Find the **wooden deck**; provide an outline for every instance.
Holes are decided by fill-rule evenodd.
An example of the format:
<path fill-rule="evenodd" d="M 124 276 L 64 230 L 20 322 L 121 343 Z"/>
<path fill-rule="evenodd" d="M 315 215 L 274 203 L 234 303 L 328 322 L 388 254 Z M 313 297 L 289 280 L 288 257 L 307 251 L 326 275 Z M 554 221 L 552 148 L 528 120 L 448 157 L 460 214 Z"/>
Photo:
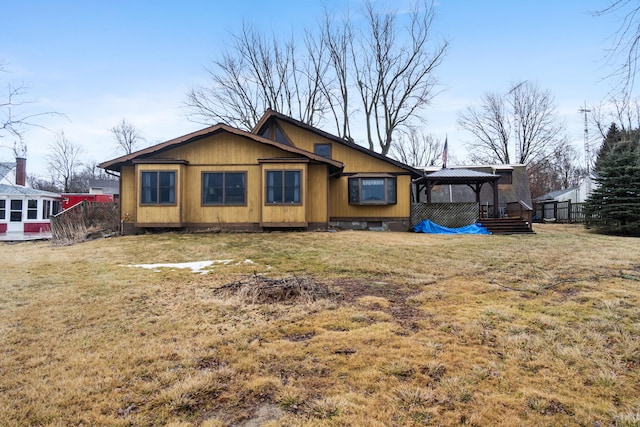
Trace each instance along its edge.
<path fill-rule="evenodd" d="M 479 220 L 481 224 L 494 234 L 536 234 L 533 230 L 530 222 L 517 218 L 484 218 Z"/>
<path fill-rule="evenodd" d="M 32 241 L 33 240 L 48 240 L 52 238 L 52 233 L 48 231 L 44 232 L 23 233 L 25 232 L 12 232 L 0 233 L 0 242 L 4 241 L 5 242 Z"/>

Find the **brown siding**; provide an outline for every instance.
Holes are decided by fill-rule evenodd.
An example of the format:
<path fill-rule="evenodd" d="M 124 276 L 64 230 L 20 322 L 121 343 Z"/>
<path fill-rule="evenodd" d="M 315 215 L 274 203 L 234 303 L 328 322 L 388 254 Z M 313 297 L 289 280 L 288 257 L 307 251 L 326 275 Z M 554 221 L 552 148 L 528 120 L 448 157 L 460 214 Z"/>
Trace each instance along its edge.
<path fill-rule="evenodd" d="M 370 206 L 348 205 L 348 176 L 343 176 L 339 178 L 331 179 L 329 207 L 330 217 L 367 219 L 368 218 L 410 218 L 410 210 L 411 178 L 407 175 L 399 175 L 397 179 L 397 201 L 396 205 Z M 404 173 L 408 172 L 394 165 L 366 154 L 357 150 L 335 142 L 307 130 L 282 121 L 277 121 L 285 133 L 294 143 L 296 147 L 312 152 L 316 143 L 332 143 L 332 158 L 344 163 L 344 173 L 348 174 L 357 173 Z"/>
<path fill-rule="evenodd" d="M 132 166 L 126 166 L 121 168 L 120 179 L 120 201 L 121 219 L 125 224 L 134 223 L 136 216 L 137 198 L 136 187 L 137 189 L 135 168 Z"/>
<path fill-rule="evenodd" d="M 226 133 L 220 133 L 203 139 L 174 149 L 167 153 L 162 153 L 155 156 L 159 158 L 178 158 L 188 161 L 190 166 L 207 165 L 256 165 L 259 158 L 270 157 L 293 157 L 293 155 L 284 152 L 274 147 L 269 146 L 252 141 L 237 135 Z"/>
<path fill-rule="evenodd" d="M 308 221 L 315 223 L 322 223 L 326 224 L 328 221 L 329 209 L 328 205 L 329 201 L 328 196 L 328 174 L 326 165 L 310 165 L 308 169 L 307 203 Z"/>
<path fill-rule="evenodd" d="M 393 205 L 368 206 L 350 205 L 348 201 L 348 177 L 343 177 L 331 180 L 330 199 L 330 204 L 331 208 L 330 215 L 332 217 L 346 218 L 350 217 L 357 218 L 406 218 L 410 217 L 410 192 L 411 178 L 405 175 L 397 177 L 397 203 Z"/>

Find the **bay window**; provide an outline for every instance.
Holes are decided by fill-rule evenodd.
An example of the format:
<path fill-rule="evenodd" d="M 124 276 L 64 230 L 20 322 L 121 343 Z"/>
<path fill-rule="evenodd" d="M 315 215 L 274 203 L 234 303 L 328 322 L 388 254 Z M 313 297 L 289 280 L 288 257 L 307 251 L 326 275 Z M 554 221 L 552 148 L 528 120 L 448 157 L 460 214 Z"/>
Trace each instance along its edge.
<path fill-rule="evenodd" d="M 365 177 L 356 175 L 349 178 L 348 184 L 349 188 L 349 203 L 363 205 L 379 205 L 394 204 L 397 202 L 396 191 L 396 177 L 390 176 L 367 176 Z"/>

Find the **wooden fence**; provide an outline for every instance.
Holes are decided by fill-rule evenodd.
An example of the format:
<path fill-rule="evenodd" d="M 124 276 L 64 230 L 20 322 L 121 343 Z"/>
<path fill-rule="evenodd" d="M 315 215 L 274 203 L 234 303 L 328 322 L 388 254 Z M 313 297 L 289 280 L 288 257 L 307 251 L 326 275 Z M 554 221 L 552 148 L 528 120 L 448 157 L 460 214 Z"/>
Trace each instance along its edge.
<path fill-rule="evenodd" d="M 583 203 L 573 203 L 570 201 L 551 201 L 547 202 L 537 202 L 534 209 L 534 220 L 541 222 L 550 222 L 550 221 L 566 223 L 585 223 L 585 216 L 583 212 Z"/>

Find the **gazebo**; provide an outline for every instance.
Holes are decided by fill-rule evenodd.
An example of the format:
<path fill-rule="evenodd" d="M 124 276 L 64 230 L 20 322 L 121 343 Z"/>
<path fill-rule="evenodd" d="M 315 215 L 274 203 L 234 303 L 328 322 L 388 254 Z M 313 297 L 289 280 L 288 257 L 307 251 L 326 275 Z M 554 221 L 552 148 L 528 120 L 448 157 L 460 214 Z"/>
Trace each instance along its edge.
<path fill-rule="evenodd" d="M 413 181 L 416 186 L 417 194 L 417 202 L 420 202 L 420 195 L 426 188 L 427 203 L 432 203 L 431 198 L 431 193 L 434 186 L 441 185 L 466 185 L 474 191 L 476 197 L 476 201 L 480 206 L 480 193 L 484 184 L 489 183 L 493 190 L 493 211 L 491 215 L 494 218 L 499 218 L 498 182 L 500 175 L 476 171 L 468 169 L 457 169 L 443 168 L 435 172 L 430 173 Z"/>

